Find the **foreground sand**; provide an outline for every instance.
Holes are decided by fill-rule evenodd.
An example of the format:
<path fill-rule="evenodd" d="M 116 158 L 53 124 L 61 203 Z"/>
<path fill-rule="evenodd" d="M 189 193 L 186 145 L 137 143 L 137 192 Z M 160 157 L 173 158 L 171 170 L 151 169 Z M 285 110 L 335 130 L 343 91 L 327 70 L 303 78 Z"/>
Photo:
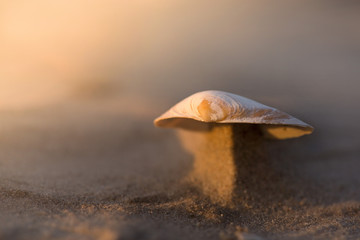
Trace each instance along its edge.
<path fill-rule="evenodd" d="M 295 184 L 295 192 L 283 202 L 273 203 L 265 208 L 239 207 L 235 209 L 213 203 L 183 179 L 191 170 L 193 158 L 182 149 L 174 131 L 153 128 L 152 119 L 164 110 L 162 106 L 147 100 L 131 101 L 125 98 L 75 101 L 38 109 L 0 113 L 0 239 L 7 239 L 360 239 L 360 193 L 358 189 L 360 178 L 359 172 L 360 168 L 358 142 L 350 136 L 357 132 L 349 126 L 343 126 L 341 130 L 326 131 L 330 125 L 323 124 L 314 135 L 286 142 L 282 147 L 286 148 L 287 160 L 278 168 L 291 172 L 291 184 Z"/>

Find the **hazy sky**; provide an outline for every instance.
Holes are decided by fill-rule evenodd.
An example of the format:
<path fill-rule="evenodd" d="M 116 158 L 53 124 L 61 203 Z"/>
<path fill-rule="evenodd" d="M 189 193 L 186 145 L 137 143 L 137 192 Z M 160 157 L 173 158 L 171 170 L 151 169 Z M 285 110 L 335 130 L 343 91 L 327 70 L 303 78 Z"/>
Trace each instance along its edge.
<path fill-rule="evenodd" d="M 357 99 L 360 71 L 360 8 L 355 1 L 263 1 L 162 0 L 134 0 L 130 1 L 106 0 L 51 1 L 43 0 L 2 0 L 0 10 L 0 108 L 45 104 L 67 98 L 77 85 L 98 82 L 102 85 L 117 83 L 120 87 L 120 92 L 134 92 L 167 98 L 179 98 L 199 90 L 212 89 L 226 90 L 276 103 L 291 97 L 297 101 L 305 96 L 308 101 L 317 104 L 332 103 L 332 96 L 341 96 L 341 106 Z"/>

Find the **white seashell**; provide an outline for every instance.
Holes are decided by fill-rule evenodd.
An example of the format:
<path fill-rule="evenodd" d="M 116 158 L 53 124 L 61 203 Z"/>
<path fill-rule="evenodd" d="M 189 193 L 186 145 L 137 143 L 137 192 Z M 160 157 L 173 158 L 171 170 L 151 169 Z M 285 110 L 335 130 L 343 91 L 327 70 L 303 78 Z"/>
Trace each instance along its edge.
<path fill-rule="evenodd" d="M 174 106 L 154 121 L 155 126 L 164 127 L 195 128 L 201 125 L 196 123 L 196 121 L 206 123 L 238 123 L 261 124 L 264 132 L 271 137 L 279 139 L 293 138 L 312 133 L 313 127 L 297 119 L 286 113 L 241 96 L 221 91 L 210 90 L 196 93 L 183 100 Z"/>

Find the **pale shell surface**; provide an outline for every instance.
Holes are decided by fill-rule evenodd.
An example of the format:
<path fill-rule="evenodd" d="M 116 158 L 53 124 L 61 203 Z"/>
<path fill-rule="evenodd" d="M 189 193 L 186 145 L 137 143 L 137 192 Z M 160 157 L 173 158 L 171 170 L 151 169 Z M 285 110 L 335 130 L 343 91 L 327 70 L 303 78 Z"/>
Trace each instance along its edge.
<path fill-rule="evenodd" d="M 196 121 L 204 123 L 235 123 L 261 124 L 265 132 L 273 138 L 282 139 L 297 137 L 312 133 L 313 127 L 290 115 L 274 108 L 262 104 L 250 99 L 234 94 L 222 91 L 210 90 L 196 93 L 184 99 L 171 108 L 155 120 L 154 124 L 159 127 L 173 127 L 186 128 Z"/>

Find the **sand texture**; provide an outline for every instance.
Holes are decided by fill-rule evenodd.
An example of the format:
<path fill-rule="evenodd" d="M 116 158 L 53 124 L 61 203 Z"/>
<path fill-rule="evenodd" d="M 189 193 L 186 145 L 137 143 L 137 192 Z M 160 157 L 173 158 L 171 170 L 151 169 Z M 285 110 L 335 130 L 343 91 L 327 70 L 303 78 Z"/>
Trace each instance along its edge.
<path fill-rule="evenodd" d="M 160 105 L 148 100 L 130 101 L 126 98 L 100 100 L 78 100 L 49 107 L 23 111 L 1 112 L 0 158 L 0 239 L 360 239 L 360 207 L 358 150 L 349 144 L 341 146 L 347 139 L 336 131 L 337 143 L 329 133 L 324 136 L 321 128 L 313 135 L 286 141 L 264 140 L 256 127 L 249 126 L 236 128 L 225 126 L 190 136 L 191 144 L 186 139 L 187 135 L 153 127 L 152 120 L 161 109 Z M 208 149 L 221 146 L 224 152 Z M 201 138 L 207 142 L 200 151 Z M 223 158 L 224 164 L 217 163 L 217 158 Z M 240 137 L 253 140 L 243 142 Z M 131 104 L 143 107 L 134 108 Z"/>
<path fill-rule="evenodd" d="M 0 239 L 29 240 L 65 239 L 138 240 L 156 239 L 237 240 L 243 239 L 282 240 L 360 240 L 360 93 L 360 1 L 266 0 L 213 1 L 205 0 L 88 0 L 66 1 L 33 0 L 29 1 L 0 0 Z M 268 140 L 253 126 L 234 127 L 226 125 L 189 132 L 154 127 L 153 120 L 187 96 L 204 90 L 216 90 L 234 93 L 287 113 L 313 126 L 315 130 L 311 135 L 280 141 Z M 204 101 L 200 112 L 209 119 L 209 105 Z M 269 135 L 274 135 L 280 129 L 268 128 Z M 249 117 L 257 117 L 260 112 L 248 112 Z"/>

